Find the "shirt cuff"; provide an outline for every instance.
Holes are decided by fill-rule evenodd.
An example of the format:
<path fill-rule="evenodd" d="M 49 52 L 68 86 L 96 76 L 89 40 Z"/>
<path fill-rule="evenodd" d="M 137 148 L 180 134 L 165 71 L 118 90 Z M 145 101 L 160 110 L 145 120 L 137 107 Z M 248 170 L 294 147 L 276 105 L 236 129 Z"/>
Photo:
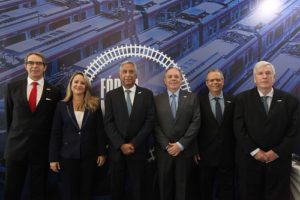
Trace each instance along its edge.
<path fill-rule="evenodd" d="M 179 147 L 181 150 L 182 152 L 184 149 L 183 145 L 178 142 L 175 143 L 179 146 Z"/>
<path fill-rule="evenodd" d="M 251 156 L 253 156 L 253 158 L 260 149 L 258 148 L 254 150 L 255 151 L 250 152 Z"/>

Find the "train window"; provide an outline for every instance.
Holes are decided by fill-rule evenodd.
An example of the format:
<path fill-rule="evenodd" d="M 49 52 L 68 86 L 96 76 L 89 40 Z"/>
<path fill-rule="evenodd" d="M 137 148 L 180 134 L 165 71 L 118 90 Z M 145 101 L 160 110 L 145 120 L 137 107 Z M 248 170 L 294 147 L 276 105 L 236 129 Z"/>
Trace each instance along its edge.
<path fill-rule="evenodd" d="M 226 25 L 230 24 L 230 16 L 228 15 L 224 17 L 220 20 L 220 28 L 223 29 Z"/>
<path fill-rule="evenodd" d="M 167 56 L 168 55 L 173 59 L 175 59 L 179 57 L 180 55 L 181 49 L 181 45 L 178 44 L 178 45 L 172 47 L 166 51 Z"/>
<path fill-rule="evenodd" d="M 107 37 L 103 39 L 103 47 L 106 48 L 117 43 L 117 42 L 121 41 L 121 32 L 119 31 L 120 32 L 113 33 L 111 34 Z"/>
<path fill-rule="evenodd" d="M 40 34 L 45 33 L 46 29 L 45 26 L 41 26 L 40 29 Z"/>
<path fill-rule="evenodd" d="M 34 29 L 30 31 L 30 37 L 33 38 L 39 34 L 39 30 L 38 29 Z"/>
<path fill-rule="evenodd" d="M 180 11 L 181 10 L 180 5 L 175 5 L 177 6 L 174 6 L 168 9 L 167 12 L 167 18 L 169 19 L 176 16 L 176 13 L 177 15 Z"/>
<path fill-rule="evenodd" d="M 216 32 L 217 30 L 217 24 L 215 23 L 210 26 L 209 27 L 209 36 L 210 36 Z"/>
<path fill-rule="evenodd" d="M 183 52 L 187 52 L 188 50 L 192 48 L 193 44 L 192 41 L 192 37 L 187 37 L 189 38 L 185 38 L 182 42 L 182 48 Z"/>
<path fill-rule="evenodd" d="M 249 6 L 248 5 L 244 5 L 241 9 L 241 16 L 243 16 L 247 14 L 249 10 Z"/>
<path fill-rule="evenodd" d="M 271 43 L 272 45 L 273 39 L 273 32 L 270 32 L 267 37 L 266 44 L 267 48 Z"/>
<path fill-rule="evenodd" d="M 275 31 L 275 39 L 277 39 L 281 37 L 283 33 L 283 25 L 280 25 Z"/>
<path fill-rule="evenodd" d="M 241 58 L 237 59 L 231 67 L 230 70 L 229 75 L 230 73 L 230 77 L 228 81 L 230 81 L 236 79 L 236 78 L 243 70 L 243 60 L 244 59 Z"/>
<path fill-rule="evenodd" d="M 65 18 L 65 19 L 60 20 L 52 23 L 52 24 L 49 25 L 49 29 L 52 30 L 53 30 L 60 27 L 70 23 L 70 19 L 69 18 Z"/>
<path fill-rule="evenodd" d="M 73 19 L 75 22 L 79 21 L 79 15 L 75 15 L 74 14 Z"/>
<path fill-rule="evenodd" d="M 7 38 L 6 40 L 5 38 L 5 46 L 7 46 L 23 41 L 26 39 L 25 33 L 21 33 L 21 34 Z"/>
<path fill-rule="evenodd" d="M 188 0 L 184 0 L 182 6 L 183 4 L 182 10 L 184 10 L 188 8 L 189 8 L 189 1 Z"/>
<path fill-rule="evenodd" d="M 67 67 L 72 65 L 73 64 L 77 62 L 81 59 L 80 50 L 79 50 L 72 52 L 57 59 L 59 60 L 57 60 L 58 66 L 63 66 Z"/>
<path fill-rule="evenodd" d="M 299 17 L 297 13 L 295 14 L 294 14 L 292 18 L 292 22 L 293 24 L 296 23 L 296 22 Z"/>
<path fill-rule="evenodd" d="M 163 13 L 159 13 L 156 17 L 156 21 L 157 25 L 158 23 L 166 21 L 165 16 Z"/>

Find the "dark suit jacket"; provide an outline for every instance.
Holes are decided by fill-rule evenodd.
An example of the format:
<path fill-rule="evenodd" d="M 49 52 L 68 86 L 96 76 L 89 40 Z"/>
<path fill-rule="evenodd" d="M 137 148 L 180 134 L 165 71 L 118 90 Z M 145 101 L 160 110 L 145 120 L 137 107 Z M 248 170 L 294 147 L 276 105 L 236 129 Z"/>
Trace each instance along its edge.
<path fill-rule="evenodd" d="M 198 142 L 199 152 L 201 159 L 202 164 L 210 166 L 216 166 L 220 165 L 232 166 L 234 163 L 234 145 L 233 118 L 234 100 L 233 96 L 224 94 L 224 99 L 225 109 L 223 115 L 223 119 L 221 124 L 218 123 L 212 111 L 210 103 L 208 94 L 200 96 L 200 108 L 202 117 L 201 118 L 201 125 L 200 130 L 198 136 Z"/>
<path fill-rule="evenodd" d="M 153 93 L 148 89 L 136 86 L 136 90 L 130 118 L 128 114 L 124 92 L 122 87 L 117 88 L 111 91 L 106 94 L 105 105 L 105 130 L 110 142 L 109 152 L 110 154 L 110 158 L 114 160 L 120 160 L 122 154 L 120 148 L 121 145 L 125 143 L 132 143 L 135 148 L 135 153 L 129 156 L 134 159 L 138 159 L 142 158 L 144 159 L 147 154 L 148 150 L 148 137 L 153 130 L 154 122 L 155 110 L 153 100 Z"/>
<path fill-rule="evenodd" d="M 176 119 L 174 120 L 171 110 L 169 101 L 168 92 L 155 96 L 155 101 L 157 116 L 157 122 L 155 127 L 156 149 L 159 153 L 160 151 L 164 151 L 168 144 L 170 143 L 178 142 L 183 145 L 184 151 L 179 155 L 190 156 L 195 154 L 197 150 L 196 139 L 199 130 L 200 124 L 200 109 L 198 97 L 195 94 L 184 91 L 180 91 L 179 95 L 177 112 L 176 115 Z"/>
<path fill-rule="evenodd" d="M 22 80 L 8 84 L 6 93 L 5 102 L 6 109 L 7 131 L 8 135 L 7 136 L 4 158 L 6 159 L 19 160 L 24 159 L 27 155 L 34 159 L 39 159 L 43 158 L 48 159 L 48 154 L 49 140 L 53 116 L 56 104 L 60 99 L 60 95 L 58 90 L 45 81 L 41 98 L 34 113 L 31 113 L 28 103 L 26 90 L 27 88 L 27 80 Z"/>
<path fill-rule="evenodd" d="M 236 160 L 238 165 L 248 168 L 260 167 L 261 163 L 253 158 L 249 153 L 258 148 L 259 148 L 265 151 L 272 150 L 279 155 L 279 158 L 268 164 L 271 170 L 283 170 L 291 167 L 291 154 L 297 132 L 299 121 L 299 112 L 298 114 L 299 105 L 298 100 L 289 94 L 274 88 L 274 93 L 270 108 L 268 115 L 265 113 L 262 101 L 256 88 L 252 89 L 244 92 L 237 96 L 234 117 L 234 129 L 237 141 Z"/>
<path fill-rule="evenodd" d="M 72 102 L 66 102 L 60 101 L 57 106 L 53 123 L 51 138 L 50 143 L 50 150 L 49 159 L 51 162 L 60 160 L 60 158 L 74 159 L 95 157 L 98 155 L 104 155 L 105 151 L 104 130 L 102 112 L 100 106 L 97 110 L 93 112 L 85 109 L 83 120 L 81 128 L 79 128 L 74 112 L 73 106 Z"/>

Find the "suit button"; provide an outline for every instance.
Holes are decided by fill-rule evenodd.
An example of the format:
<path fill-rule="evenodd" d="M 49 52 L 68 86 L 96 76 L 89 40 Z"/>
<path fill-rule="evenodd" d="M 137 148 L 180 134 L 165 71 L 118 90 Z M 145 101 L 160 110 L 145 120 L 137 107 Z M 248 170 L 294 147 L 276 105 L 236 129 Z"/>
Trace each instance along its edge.
<path fill-rule="evenodd" d="M 78 134 L 80 135 L 81 133 L 79 130 Z"/>

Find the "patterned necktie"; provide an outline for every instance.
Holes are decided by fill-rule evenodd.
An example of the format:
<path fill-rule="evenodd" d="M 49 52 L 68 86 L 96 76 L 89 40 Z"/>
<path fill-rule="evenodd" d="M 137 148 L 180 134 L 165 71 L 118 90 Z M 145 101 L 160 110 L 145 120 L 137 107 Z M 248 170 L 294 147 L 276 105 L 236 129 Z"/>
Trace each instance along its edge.
<path fill-rule="evenodd" d="M 216 101 L 215 108 L 216 119 L 220 125 L 222 122 L 222 113 L 221 106 L 219 100 L 220 98 L 219 97 L 215 97 L 214 100 Z"/>
<path fill-rule="evenodd" d="M 263 103 L 266 114 L 268 114 L 268 110 L 269 110 L 267 101 L 268 97 L 269 96 L 262 96 L 261 99 Z"/>
<path fill-rule="evenodd" d="M 28 99 L 29 103 L 30 111 L 33 112 L 36 110 L 37 93 L 37 87 L 38 83 L 37 82 L 33 82 L 31 83 L 32 87 L 29 97 L 29 101 Z"/>
<path fill-rule="evenodd" d="M 175 94 L 171 94 L 171 109 L 174 120 L 176 117 L 176 95 Z"/>
<path fill-rule="evenodd" d="M 130 97 L 130 92 L 132 91 L 128 90 L 125 90 L 126 94 L 126 102 L 129 116 L 130 116 L 132 108 L 132 105 Z"/>

